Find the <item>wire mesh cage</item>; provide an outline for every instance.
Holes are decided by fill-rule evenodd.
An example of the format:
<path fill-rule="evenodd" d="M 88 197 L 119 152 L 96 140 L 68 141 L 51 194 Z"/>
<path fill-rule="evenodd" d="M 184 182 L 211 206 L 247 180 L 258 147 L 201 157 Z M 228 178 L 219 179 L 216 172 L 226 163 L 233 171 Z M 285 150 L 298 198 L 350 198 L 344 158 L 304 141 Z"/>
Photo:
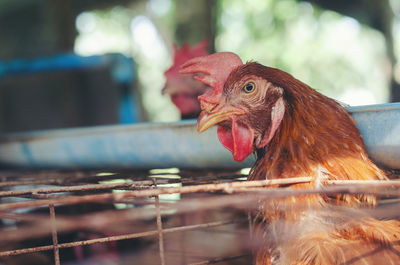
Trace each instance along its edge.
<path fill-rule="evenodd" d="M 283 179 L 255 181 L 247 181 L 248 170 L 232 171 L 196 171 L 173 169 L 153 170 L 147 171 L 117 171 L 113 172 L 93 171 L 48 171 L 32 172 L 10 171 L 1 173 L 0 210 L 1 225 L 0 264 L 186 264 L 252 264 L 252 251 L 262 242 L 252 236 L 251 211 L 257 209 L 263 200 L 277 200 L 290 196 L 303 196 L 311 194 L 352 194 L 367 193 L 377 195 L 383 200 L 376 209 L 358 209 L 357 214 L 361 219 L 366 214 L 384 218 L 399 218 L 398 202 L 400 182 L 396 178 L 396 174 L 392 173 L 394 180 L 377 182 L 373 181 L 329 181 L 324 188 L 311 190 L 291 189 L 290 184 L 309 182 L 310 178 Z M 343 212 L 354 220 L 356 213 L 336 207 L 324 210 Z M 297 204 L 295 208 L 300 209 L 303 205 Z"/>

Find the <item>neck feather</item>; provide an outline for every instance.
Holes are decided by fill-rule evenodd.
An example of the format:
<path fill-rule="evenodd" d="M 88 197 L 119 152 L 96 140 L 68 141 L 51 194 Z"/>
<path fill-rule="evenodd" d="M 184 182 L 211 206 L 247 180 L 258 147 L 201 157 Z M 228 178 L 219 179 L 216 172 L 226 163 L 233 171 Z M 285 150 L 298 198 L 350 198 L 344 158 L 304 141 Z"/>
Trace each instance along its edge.
<path fill-rule="evenodd" d="M 351 117 L 337 102 L 317 92 L 299 81 L 295 79 L 295 89 L 284 89 L 284 97 L 286 104 L 286 110 L 281 124 L 270 143 L 266 146 L 257 150 L 257 162 L 250 172 L 249 179 L 282 178 L 310 176 L 315 176 L 316 169 L 324 168 L 333 179 L 381 179 L 385 178 L 383 173 L 368 159 L 360 134 Z"/>

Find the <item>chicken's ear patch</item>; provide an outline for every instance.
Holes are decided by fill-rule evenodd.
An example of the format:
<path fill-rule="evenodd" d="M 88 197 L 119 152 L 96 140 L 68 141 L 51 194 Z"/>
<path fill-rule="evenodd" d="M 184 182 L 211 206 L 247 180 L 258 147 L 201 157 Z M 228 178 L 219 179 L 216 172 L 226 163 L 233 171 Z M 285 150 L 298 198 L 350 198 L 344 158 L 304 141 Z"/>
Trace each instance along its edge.
<path fill-rule="evenodd" d="M 275 103 L 271 112 L 271 123 L 269 132 L 265 135 L 264 134 L 264 138 L 258 146 L 257 144 L 257 148 L 261 148 L 265 146 L 270 142 L 281 123 L 285 112 L 285 107 L 283 98 L 281 97 Z"/>
<path fill-rule="evenodd" d="M 242 161 L 252 152 L 253 148 L 254 135 L 253 131 L 246 126 L 238 123 L 233 119 L 232 122 L 232 130 L 218 125 L 218 138 L 224 147 L 228 149 L 232 153 L 234 161 Z"/>

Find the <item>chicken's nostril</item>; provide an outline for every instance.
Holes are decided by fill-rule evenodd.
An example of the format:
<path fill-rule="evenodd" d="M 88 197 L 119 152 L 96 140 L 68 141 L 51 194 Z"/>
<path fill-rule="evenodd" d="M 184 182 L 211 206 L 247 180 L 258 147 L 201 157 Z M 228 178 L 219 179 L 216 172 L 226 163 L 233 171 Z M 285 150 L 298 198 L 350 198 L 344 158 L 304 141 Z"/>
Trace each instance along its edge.
<path fill-rule="evenodd" d="M 207 112 L 211 112 L 214 108 L 215 109 L 218 104 L 218 102 L 214 102 L 216 101 L 209 97 L 204 96 L 206 95 L 202 95 L 198 97 L 198 101 L 199 99 L 201 109 L 207 111 Z"/>
<path fill-rule="evenodd" d="M 216 108 L 217 104 L 208 102 L 201 100 L 200 101 L 200 105 L 201 109 L 205 111 L 210 113 L 211 112 Z"/>

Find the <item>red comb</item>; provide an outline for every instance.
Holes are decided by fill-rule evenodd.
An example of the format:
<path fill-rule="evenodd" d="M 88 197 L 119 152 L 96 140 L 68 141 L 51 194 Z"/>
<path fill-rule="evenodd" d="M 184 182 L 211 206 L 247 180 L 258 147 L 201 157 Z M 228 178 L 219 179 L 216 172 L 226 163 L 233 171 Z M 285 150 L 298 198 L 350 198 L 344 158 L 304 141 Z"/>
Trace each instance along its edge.
<path fill-rule="evenodd" d="M 208 45 L 208 40 L 203 40 L 203 41 L 199 43 L 195 46 L 192 49 L 188 44 L 184 43 L 181 49 L 176 49 L 178 48 L 174 47 L 174 61 L 172 66 L 167 70 L 164 73 L 167 79 L 173 77 L 178 76 L 179 72 L 179 68 L 182 64 L 191 59 L 196 57 L 203 56 L 207 55 L 208 53 L 206 49 L 207 43 Z"/>
<path fill-rule="evenodd" d="M 181 66 L 179 73 L 184 74 L 192 74 L 199 73 L 204 74 L 199 76 L 195 76 L 195 79 L 208 85 L 214 89 L 208 91 L 199 97 L 200 102 L 204 101 L 211 103 L 215 103 L 219 101 L 219 97 L 223 89 L 224 84 L 232 70 L 243 64 L 240 58 L 236 54 L 229 52 L 221 52 L 205 56 L 194 58 L 188 61 Z"/>

